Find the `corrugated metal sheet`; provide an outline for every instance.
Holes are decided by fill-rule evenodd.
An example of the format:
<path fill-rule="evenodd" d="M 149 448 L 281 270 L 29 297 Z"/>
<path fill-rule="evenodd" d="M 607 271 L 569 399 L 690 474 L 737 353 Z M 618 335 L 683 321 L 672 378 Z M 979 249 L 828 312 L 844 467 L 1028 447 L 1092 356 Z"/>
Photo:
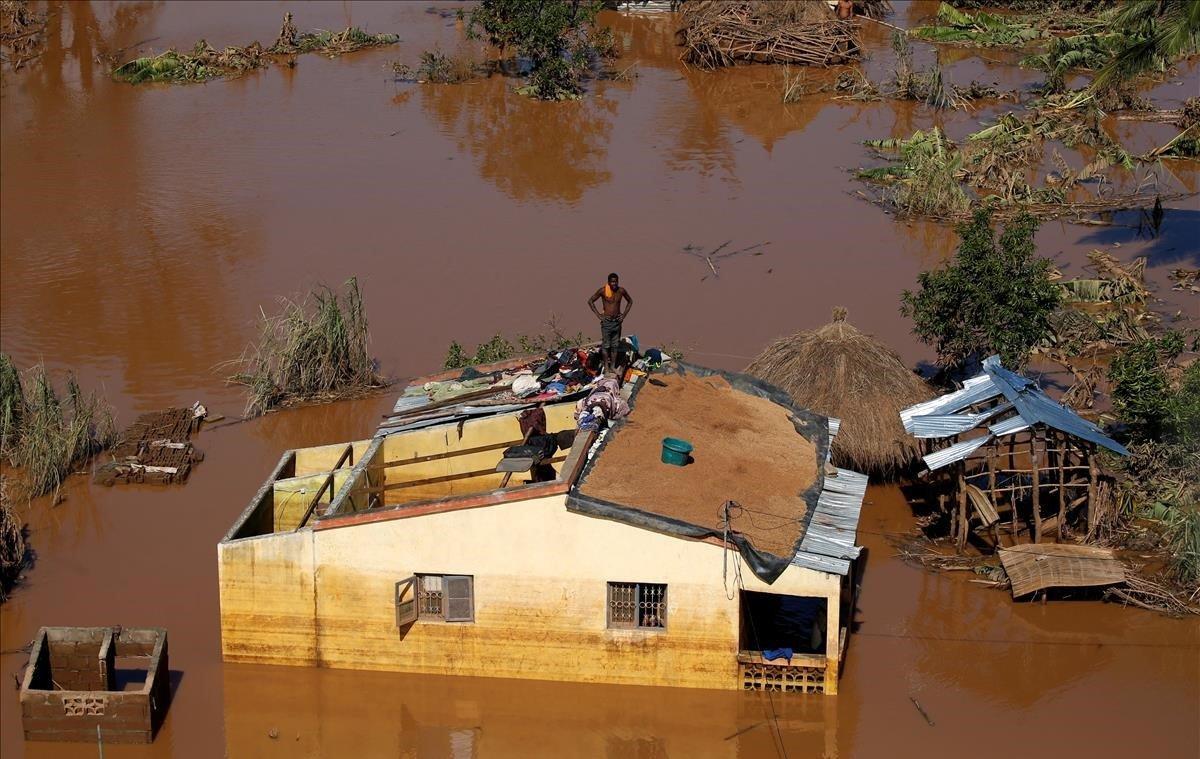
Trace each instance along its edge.
<path fill-rule="evenodd" d="M 827 416 L 827 422 L 829 433 L 829 445 L 826 452 L 826 461 L 827 465 L 831 461 L 832 455 L 832 443 L 838 432 L 840 430 L 841 420 Z"/>
<path fill-rule="evenodd" d="M 994 437 L 1000 437 L 1029 429 L 1030 425 L 1024 418 L 1019 415 L 1015 415 L 1011 417 L 988 427 L 989 431 Z"/>
<path fill-rule="evenodd" d="M 1012 403 L 1005 402 L 985 411 L 974 414 L 955 414 L 916 416 L 910 419 L 911 427 L 909 431 L 914 437 L 925 439 L 936 439 L 954 436 L 974 428 L 991 418 L 1012 409 Z"/>
<path fill-rule="evenodd" d="M 964 383 L 964 387 L 952 393 L 903 409 L 900 414 L 905 429 L 912 435 L 912 420 L 918 416 L 934 416 L 952 414 L 970 406 L 990 399 L 1001 394 L 1000 390 L 987 374 L 972 377 Z"/>
<path fill-rule="evenodd" d="M 508 404 L 504 405 L 482 406 L 461 405 L 446 407 L 433 417 L 422 418 L 418 417 L 416 421 L 406 424 L 399 424 L 392 426 L 381 426 L 376 433 L 375 437 L 385 437 L 390 435 L 443 424 L 454 423 L 466 419 L 504 414 L 528 408 L 535 404 Z M 389 419 L 383 425 L 393 420 Z"/>
<path fill-rule="evenodd" d="M 984 360 L 983 367 L 986 374 L 1030 425 L 1044 424 L 1122 455 L 1128 455 L 1128 450 L 1104 434 L 1100 428 L 1077 415 L 1074 411 L 1054 401 L 1044 394 L 1033 381 L 1010 371 L 1001 366 L 998 356 L 992 356 Z"/>
<path fill-rule="evenodd" d="M 432 402 L 428 396 L 424 395 L 416 395 L 410 396 L 406 395 L 402 395 L 396 400 L 391 414 L 399 414 L 412 411 L 431 404 Z"/>
<path fill-rule="evenodd" d="M 838 468 L 836 476 L 826 476 L 816 507 L 792 564 L 824 572 L 844 575 L 848 573 L 851 560 L 859 556 L 861 549 L 856 543 L 862 505 L 869 478 L 861 473 Z"/>
<path fill-rule="evenodd" d="M 932 471 L 964 459 L 980 447 L 992 439 L 990 434 L 957 443 L 946 448 L 932 453 L 924 457 L 924 461 L 928 469 Z"/>

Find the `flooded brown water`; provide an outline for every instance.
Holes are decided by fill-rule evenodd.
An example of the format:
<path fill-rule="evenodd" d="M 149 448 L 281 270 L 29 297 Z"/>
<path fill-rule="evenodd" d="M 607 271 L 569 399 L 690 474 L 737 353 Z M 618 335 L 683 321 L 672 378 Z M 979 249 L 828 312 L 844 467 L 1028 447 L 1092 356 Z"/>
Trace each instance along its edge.
<path fill-rule="evenodd" d="M 780 106 L 778 68 L 745 68 L 711 74 L 684 70 L 675 61 L 669 19 L 608 16 L 637 79 L 596 84 L 581 102 L 543 105 L 513 95 L 501 77 L 452 88 L 394 82 L 390 61 L 414 63 L 424 49 L 466 50 L 454 18 L 426 12 L 425 3 L 79 3 L 54 3 L 47 51 L 28 71 L 4 72 L 0 98 L 0 340 L 18 363 L 77 369 L 85 385 L 103 388 L 124 421 L 140 411 L 202 399 L 219 413 L 238 414 L 243 398 L 222 383 L 218 364 L 238 355 L 254 334 L 256 312 L 277 297 L 359 275 L 382 368 L 397 378 L 436 369 L 450 340 L 476 343 L 496 332 L 534 332 L 554 313 L 566 330 L 594 328 L 582 303 L 609 270 L 617 270 L 637 302 L 629 322 L 643 337 L 678 343 L 698 362 L 737 370 L 773 336 L 825 322 L 836 304 L 914 363 L 929 358 L 897 313 L 898 293 L 953 250 L 954 237 L 937 224 L 898 222 L 858 197 L 849 169 L 869 161 L 860 141 L 929 127 L 936 117 L 911 104 L 805 102 Z M 167 626 L 177 691 L 165 728 L 151 747 L 106 747 L 106 756 L 755 756 L 1000 755 L 1194 756 L 1200 753 L 1200 625 L 1095 603 L 1017 604 L 962 577 L 924 574 L 897 561 L 883 534 L 907 531 L 912 523 L 897 490 L 872 489 L 860 536 L 871 552 L 839 697 L 817 699 L 744 694 L 222 665 L 219 655 L 215 545 L 284 449 L 367 435 L 390 400 L 381 398 L 284 413 L 203 433 L 196 443 L 209 454 L 185 487 L 102 489 L 76 478 L 58 507 L 35 501 L 27 511 L 38 562 L 0 614 L 1 649 L 21 647 L 42 624 L 114 624 Z M 96 55 L 271 39 L 288 8 L 301 28 L 358 26 L 401 34 L 402 43 L 332 61 L 313 55 L 233 81 L 184 87 L 120 85 L 109 80 Z M 1193 197 L 1173 205 L 1157 238 L 1139 234 L 1135 213 L 1106 228 L 1044 223 L 1038 243 L 1070 275 L 1078 274 L 1088 250 L 1100 246 L 1125 260 L 1145 254 L 1165 312 L 1198 319 L 1196 299 L 1169 290 L 1170 269 L 1200 265 L 1200 208 Z M 91 757 L 96 747 L 22 743 L 15 692 L 0 699 L 0 752 L 6 757 Z M 948 77 L 1024 88 L 1030 75 L 964 51 L 942 51 Z M 770 241 L 764 255 L 729 258 L 714 278 L 702 261 L 680 254 L 687 243 L 712 248 L 728 239 L 734 247 Z M 1005 108 L 994 103 L 975 112 L 936 116 L 953 137 Z M 1153 93 L 1166 106 L 1197 92 L 1195 67 Z M 877 28 L 867 69 L 878 78 L 890 68 L 888 30 Z M 1171 134 L 1158 127 L 1120 123 L 1122 135 L 1143 149 Z M 935 6 L 898 4 L 897 23 L 906 23 Z M 4 654 L 0 674 L 6 681 L 25 664 L 22 655 Z M 1193 164 L 1170 167 L 1185 187 L 1198 185 Z M 919 66 L 934 56 L 930 47 L 916 48 Z"/>

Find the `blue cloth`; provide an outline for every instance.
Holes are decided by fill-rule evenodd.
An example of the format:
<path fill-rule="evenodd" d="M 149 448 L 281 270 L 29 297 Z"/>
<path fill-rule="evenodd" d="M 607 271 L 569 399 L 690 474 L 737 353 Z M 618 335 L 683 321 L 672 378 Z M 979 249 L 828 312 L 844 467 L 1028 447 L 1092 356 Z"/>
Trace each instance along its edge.
<path fill-rule="evenodd" d="M 546 392 L 555 392 L 561 394 L 565 393 L 566 389 L 566 384 L 559 382 L 550 382 L 544 388 Z"/>
<path fill-rule="evenodd" d="M 785 647 L 783 648 L 764 650 L 762 653 L 764 660 L 770 661 L 783 658 L 788 660 L 789 664 L 794 653 L 792 648 Z"/>

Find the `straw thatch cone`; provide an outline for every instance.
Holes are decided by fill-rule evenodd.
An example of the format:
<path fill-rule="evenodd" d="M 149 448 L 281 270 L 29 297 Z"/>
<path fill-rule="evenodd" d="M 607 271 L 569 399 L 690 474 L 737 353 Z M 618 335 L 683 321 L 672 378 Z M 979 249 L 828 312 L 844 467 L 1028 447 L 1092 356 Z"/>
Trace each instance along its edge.
<path fill-rule="evenodd" d="M 847 323 L 845 308 L 835 308 L 832 322 L 818 329 L 800 332 L 777 340 L 766 348 L 747 368 L 747 372 L 788 392 L 795 404 L 843 421 L 833 444 L 833 460 L 835 464 L 877 475 L 890 476 L 908 467 L 919 455 L 918 443 L 904 431 L 899 415 L 900 409 L 934 397 L 934 391 L 906 366 L 895 351 Z"/>

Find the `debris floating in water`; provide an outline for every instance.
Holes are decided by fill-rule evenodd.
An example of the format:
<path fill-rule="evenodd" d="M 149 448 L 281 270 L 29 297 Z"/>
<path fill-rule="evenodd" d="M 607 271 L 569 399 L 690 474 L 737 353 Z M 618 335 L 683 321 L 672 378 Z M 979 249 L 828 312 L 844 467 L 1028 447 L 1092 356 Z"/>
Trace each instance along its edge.
<path fill-rule="evenodd" d="M 271 48 L 264 48 L 256 41 L 244 47 L 229 46 L 219 51 L 202 38 L 189 53 L 181 53 L 172 49 L 155 56 L 137 58 L 116 68 L 112 73 L 116 79 L 135 84 L 147 82 L 199 83 L 219 78 L 235 78 L 255 69 L 266 67 L 277 57 L 309 53 L 320 53 L 331 58 L 364 48 L 397 43 L 400 37 L 392 34 L 370 34 L 357 27 L 349 27 L 339 32 L 320 30 L 301 33 L 297 31 L 291 13 L 287 13 L 277 40 Z"/>
<path fill-rule="evenodd" d="M 193 463 L 203 460 L 203 454 L 189 443 L 190 435 L 197 430 L 207 415 L 205 407 L 198 402 L 190 408 L 173 408 L 141 415 L 121 434 L 119 443 L 113 451 L 113 460 L 98 468 L 94 477 L 96 483 L 111 486 L 117 482 L 169 484 L 186 481 Z"/>

